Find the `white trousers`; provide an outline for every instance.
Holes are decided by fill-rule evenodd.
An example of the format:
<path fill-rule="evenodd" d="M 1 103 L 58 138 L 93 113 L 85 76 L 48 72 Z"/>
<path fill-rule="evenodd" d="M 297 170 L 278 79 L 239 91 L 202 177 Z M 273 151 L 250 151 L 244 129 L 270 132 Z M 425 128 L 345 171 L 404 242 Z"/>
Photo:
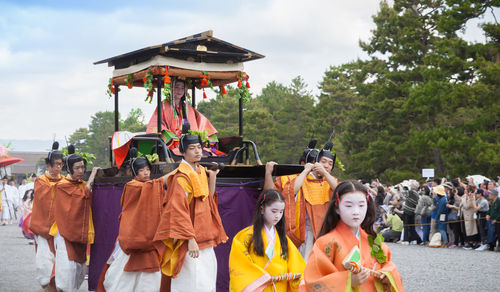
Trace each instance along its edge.
<path fill-rule="evenodd" d="M 64 238 L 58 233 L 54 239 L 54 243 L 56 251 L 55 262 L 55 280 L 56 288 L 61 291 L 68 292 L 77 291 L 80 287 L 84 280 L 87 271 L 87 267 L 85 263 L 80 263 L 70 260 L 69 260 L 66 247 Z"/>
<path fill-rule="evenodd" d="M 2 201 L 2 208 L 3 210 L 2 215 L 2 219 L 5 220 L 12 220 L 16 217 L 14 217 L 15 211 L 12 202 L 8 202 Z"/>
<path fill-rule="evenodd" d="M 35 258 L 36 272 L 36 278 L 40 285 L 44 287 L 48 285 L 50 281 L 50 279 L 55 262 L 55 258 L 54 254 L 50 250 L 49 245 L 47 239 L 37 235 L 36 234 L 35 239 L 37 246 Z"/>
<path fill-rule="evenodd" d="M 306 263 L 307 263 L 308 259 L 313 247 L 314 243 L 314 234 L 313 232 L 311 223 L 309 219 L 309 217 L 306 213 L 305 228 L 305 240 L 303 244 L 299 247 L 299 251 Z"/>
<path fill-rule="evenodd" d="M 193 258 L 187 254 L 186 254 L 182 268 L 180 272 L 176 278 L 172 278 L 171 283 L 171 292 L 178 292 L 192 291 L 205 292 L 216 292 L 217 268 L 217 261 L 213 247 L 209 247 L 199 251 L 199 258 Z"/>
<path fill-rule="evenodd" d="M 161 271 L 152 273 L 148 272 L 125 272 L 124 268 L 128 261 L 130 256 L 124 253 L 117 242 L 113 253 L 107 263 L 111 264 L 105 274 L 103 285 L 107 292 L 112 292 L 116 291 L 131 292 L 135 291 L 142 292 L 157 292 L 160 290 L 161 280 Z"/>

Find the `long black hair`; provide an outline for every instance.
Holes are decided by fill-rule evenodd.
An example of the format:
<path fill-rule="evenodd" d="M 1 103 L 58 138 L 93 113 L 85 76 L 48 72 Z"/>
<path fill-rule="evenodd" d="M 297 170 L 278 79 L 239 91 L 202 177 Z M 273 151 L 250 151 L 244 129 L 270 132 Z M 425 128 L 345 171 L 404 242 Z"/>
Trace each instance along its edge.
<path fill-rule="evenodd" d="M 262 235 L 262 229 L 264 226 L 264 218 L 263 211 L 266 206 L 268 206 L 277 201 L 281 202 L 285 202 L 283 195 L 279 191 L 272 189 L 265 189 L 260 195 L 257 200 L 257 205 L 254 213 L 253 222 L 253 233 L 252 237 L 249 242 L 247 247 L 249 252 L 252 247 L 256 254 L 260 256 L 264 256 L 264 249 Z M 281 219 L 275 226 L 279 237 L 281 248 L 281 257 L 287 260 L 288 256 L 288 243 L 286 235 L 286 229 L 285 218 L 284 213 Z"/>
<path fill-rule="evenodd" d="M 374 202 L 370 195 L 369 195 L 366 187 L 357 181 L 353 180 L 347 180 L 349 181 L 344 181 L 337 185 L 329 205 L 329 207 L 324 220 L 322 226 L 321 230 L 318 236 L 319 237 L 328 233 L 335 228 L 340 220 L 341 220 L 339 214 L 337 213 L 338 205 L 340 202 L 341 196 L 345 194 L 358 191 L 366 195 L 367 199 L 367 210 L 365 218 L 361 224 L 361 228 L 367 233 L 372 236 L 376 236 L 373 226 L 377 218 L 376 210 Z"/>
<path fill-rule="evenodd" d="M 30 189 L 26 191 L 22 199 L 23 202 L 27 201 L 28 199 L 32 201 L 33 201 L 34 197 L 34 190 L 32 189 Z"/>

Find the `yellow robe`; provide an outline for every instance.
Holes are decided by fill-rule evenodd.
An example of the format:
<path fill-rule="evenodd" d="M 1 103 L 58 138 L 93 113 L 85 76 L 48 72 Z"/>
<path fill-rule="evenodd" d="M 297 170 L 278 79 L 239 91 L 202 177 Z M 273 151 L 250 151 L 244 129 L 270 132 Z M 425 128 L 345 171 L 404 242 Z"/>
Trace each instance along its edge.
<path fill-rule="evenodd" d="M 351 272 L 346 270 L 341 263 L 355 245 L 359 247 L 361 254 L 361 265 L 369 269 L 373 269 L 386 275 L 390 281 L 392 291 L 396 291 L 403 292 L 404 290 L 401 277 L 392 261 L 389 248 L 382 242 L 382 248 L 387 258 L 385 263 L 378 263 L 376 259 L 371 256 L 371 249 L 368 242 L 368 235 L 364 230 L 360 230 L 360 239 L 358 240 L 352 231 L 341 220 L 335 229 L 317 239 L 310 255 L 304 272 L 305 288 L 309 291 L 333 291 L 337 292 L 352 291 L 383 291 L 383 284 L 371 275 L 361 286 L 351 287 Z"/>
<path fill-rule="evenodd" d="M 305 266 L 305 262 L 295 246 L 287 236 L 288 246 L 288 259 L 281 258 L 281 246 L 279 236 L 275 234 L 274 255 L 270 261 L 266 255 L 262 256 L 257 255 L 253 250 L 248 251 L 248 245 L 253 233 L 253 226 L 249 226 L 238 233 L 233 240 L 229 258 L 230 287 L 230 291 L 273 291 L 273 284 L 270 282 L 271 276 L 276 276 L 288 273 L 303 273 Z M 301 275 L 300 279 L 289 281 L 280 281 L 275 283 L 276 291 L 298 291 L 298 287 L 302 277 Z M 265 251 L 268 241 L 263 227 L 262 234 L 263 242 Z"/>

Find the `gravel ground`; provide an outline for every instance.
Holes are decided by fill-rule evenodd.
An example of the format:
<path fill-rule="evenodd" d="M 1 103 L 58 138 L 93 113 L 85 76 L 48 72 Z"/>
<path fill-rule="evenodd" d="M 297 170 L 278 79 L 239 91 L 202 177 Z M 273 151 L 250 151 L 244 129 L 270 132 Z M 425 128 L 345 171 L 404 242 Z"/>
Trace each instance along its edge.
<path fill-rule="evenodd" d="M 432 248 L 414 245 L 410 245 L 406 246 L 393 243 L 387 243 L 391 251 L 393 261 L 396 265 L 400 274 L 402 275 L 405 291 L 500 291 L 500 252 L 484 251 L 465 250 L 461 248 L 454 249 L 442 248 Z"/>
<path fill-rule="evenodd" d="M 35 278 L 35 250 L 34 245 L 29 245 L 27 239 L 23 236 L 20 228 L 16 225 L 8 225 L 4 226 L 0 226 L 0 292 L 19 292 L 42 291 L 41 287 Z M 78 291 L 87 291 L 87 281 L 84 281 L 81 287 Z"/>
<path fill-rule="evenodd" d="M 458 249 L 430 248 L 413 245 L 407 246 L 389 243 L 392 254 L 392 258 L 403 278 L 405 291 L 500 291 L 500 252 L 480 251 Z M 35 278 L 34 249 L 23 236 L 19 228 L 14 225 L 0 226 L 0 292 L 31 291 L 40 291 L 41 289 Z M 85 280 L 79 291 L 87 291 L 87 284 Z"/>

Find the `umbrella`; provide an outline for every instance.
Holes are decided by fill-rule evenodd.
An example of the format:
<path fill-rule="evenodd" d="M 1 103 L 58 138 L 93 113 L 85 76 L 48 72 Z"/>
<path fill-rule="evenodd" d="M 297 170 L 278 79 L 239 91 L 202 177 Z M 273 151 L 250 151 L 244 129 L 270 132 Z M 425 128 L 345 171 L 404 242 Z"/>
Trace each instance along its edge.
<path fill-rule="evenodd" d="M 9 165 L 23 161 L 25 160 L 21 158 L 11 157 L 2 157 L 4 158 L 0 158 L 0 167 L 5 167 Z"/>
<path fill-rule="evenodd" d="M 466 177 L 467 179 L 472 178 L 474 183 L 476 186 L 479 185 L 484 182 L 484 180 L 490 181 L 492 180 L 482 175 L 471 175 Z"/>

